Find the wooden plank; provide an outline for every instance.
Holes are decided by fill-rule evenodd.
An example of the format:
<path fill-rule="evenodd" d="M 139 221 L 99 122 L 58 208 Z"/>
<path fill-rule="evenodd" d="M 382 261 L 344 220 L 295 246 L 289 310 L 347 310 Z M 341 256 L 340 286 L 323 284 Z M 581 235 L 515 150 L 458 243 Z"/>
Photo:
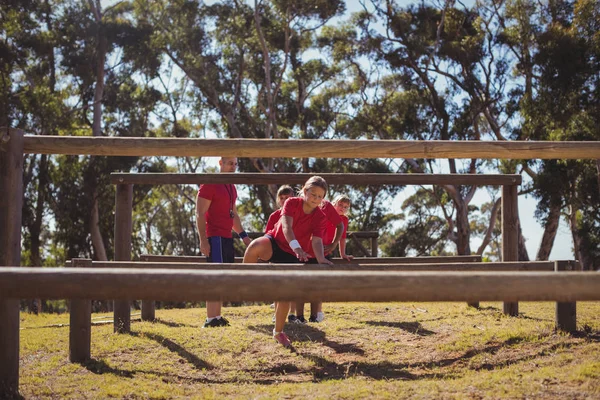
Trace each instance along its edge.
<path fill-rule="evenodd" d="M 71 299 L 70 304 L 69 345 L 69 358 L 71 362 L 83 363 L 91 359 L 91 299 Z M 92 260 L 88 259 L 73 259 L 72 268 L 92 268 Z"/>
<path fill-rule="evenodd" d="M 0 266 L 19 266 L 21 262 L 21 229 L 23 190 L 23 156 L 24 136 L 21 130 L 1 128 L 0 133 Z M 0 299 L 0 394 L 6 393 L 8 398 L 18 393 L 19 375 L 19 297 Z"/>
<path fill-rule="evenodd" d="M 481 262 L 481 256 L 475 255 L 470 256 L 447 256 L 433 257 L 429 256 L 417 257 L 374 257 L 376 258 L 357 257 L 351 262 L 338 258 L 333 258 L 332 261 L 337 264 L 358 264 L 362 265 L 369 264 L 403 264 L 426 263 L 434 264 L 435 263 L 448 263 L 471 262 Z M 188 256 L 166 255 L 155 255 L 143 254 L 139 256 L 141 261 L 145 262 L 149 261 L 154 262 L 178 262 L 182 263 L 186 262 L 205 263 L 207 261 L 205 256 Z M 243 257 L 235 257 L 235 263 L 242 263 Z"/>
<path fill-rule="evenodd" d="M 124 184 L 116 186 L 115 224 L 114 228 L 115 246 L 115 252 L 114 257 L 116 261 L 131 261 L 132 221 L 132 217 L 133 185 Z M 114 332 L 121 333 L 125 333 L 130 332 L 130 302 L 127 300 L 122 300 L 114 299 Z"/>
<path fill-rule="evenodd" d="M 502 216 L 502 261 L 509 262 L 518 260 L 518 198 L 517 185 L 512 186 L 502 186 L 502 193 L 501 214 Z M 518 303 L 512 302 L 506 302 L 503 306 L 504 314 L 512 316 L 518 316 Z"/>
<path fill-rule="evenodd" d="M 557 302 L 555 312 L 556 328 L 569 333 L 573 333 L 577 331 L 576 302 Z M 555 271 L 568 271 L 581 270 L 580 264 L 572 261 L 555 261 Z"/>
<path fill-rule="evenodd" d="M 575 301 L 600 301 L 600 273 L 593 272 L 398 272 L 362 271 L 358 272 L 320 271 L 237 271 L 217 270 L 213 271 L 173 270 L 105 269 L 2 267 L 0 271 L 0 296 L 8 298 L 80 298 L 149 299 L 179 301 L 319 301 L 336 302 L 359 301 L 377 302 L 400 301 Z"/>
<path fill-rule="evenodd" d="M 521 175 L 483 174 L 417 174 L 389 173 L 323 173 L 318 175 L 322 177 L 331 185 L 430 185 L 452 184 L 457 185 L 511 185 L 520 184 L 522 180 Z M 222 183 L 239 184 L 302 184 L 314 174 L 302 173 L 203 173 L 111 173 L 111 184 L 143 184 L 147 185 L 168 184 L 187 184 L 196 185 L 209 183 L 214 184 Z"/>
<path fill-rule="evenodd" d="M 306 139 L 214 139 L 102 137 L 43 136 L 25 136 L 24 153 L 115 156 L 166 156 L 191 157 L 214 156 L 259 157 L 263 158 L 280 157 L 304 158 L 311 157 L 334 158 L 406 158 L 527 159 L 600 159 L 600 141 L 564 142 L 532 141 L 423 141 L 381 140 L 328 140 Z"/>
<path fill-rule="evenodd" d="M 93 262 L 93 268 L 121 268 L 152 269 L 174 269 L 223 270 L 264 270 L 297 271 L 323 270 L 338 271 L 458 271 L 554 271 L 554 262 L 549 261 L 521 262 L 506 263 L 502 262 L 488 263 L 475 262 L 417 263 L 361 264 L 346 262 L 332 265 L 318 264 L 282 264 L 260 263 L 254 264 L 232 263 L 181 262 L 152 261 L 146 262 L 130 262 Z"/>

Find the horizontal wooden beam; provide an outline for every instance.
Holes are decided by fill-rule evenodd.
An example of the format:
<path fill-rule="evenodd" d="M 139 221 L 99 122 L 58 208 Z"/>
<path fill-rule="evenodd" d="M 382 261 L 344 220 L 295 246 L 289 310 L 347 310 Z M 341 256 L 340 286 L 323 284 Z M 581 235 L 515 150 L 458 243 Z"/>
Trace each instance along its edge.
<path fill-rule="evenodd" d="M 301 301 L 306 300 L 335 302 L 358 301 L 381 302 L 396 301 L 600 301 L 600 273 L 594 272 L 386 272 L 372 271 L 366 272 L 310 271 L 237 271 L 217 270 L 213 271 L 173 270 L 104 269 L 7 267 L 0 269 L 0 294 L 1 298 L 91 299 L 199 301 L 205 300 L 222 301 Z"/>
<path fill-rule="evenodd" d="M 214 156 L 307 158 L 307 157 L 330 158 L 423 158 L 438 159 L 442 158 L 515 159 L 600 159 L 600 141 L 566 142 L 530 141 L 413 141 L 391 140 L 326 140 L 304 139 L 211 139 L 167 138 L 93 137 L 67 136 L 25 136 L 24 153 L 109 156 L 166 156 L 191 157 Z"/>
<path fill-rule="evenodd" d="M 443 256 L 439 257 L 392 257 L 370 258 L 355 258 L 352 262 L 339 258 L 333 258 L 333 263 L 342 265 L 355 264 L 359 266 L 369 264 L 418 264 L 427 263 L 431 264 L 440 263 L 452 263 L 475 262 L 481 262 L 481 256 Z M 187 256 L 165 255 L 156 255 L 142 254 L 139 261 L 146 262 L 163 262 L 186 263 L 190 262 L 203 263 L 207 262 L 205 256 Z M 235 263 L 242 263 L 243 257 L 235 257 Z M 554 264 L 549 261 L 543 264 L 546 265 Z M 110 262 L 103 262 L 103 264 L 110 265 Z M 99 262 L 94 262 L 95 266 Z M 259 264 L 262 265 L 271 265 L 269 264 Z M 552 269 L 543 269 L 547 271 Z"/>
<path fill-rule="evenodd" d="M 515 174 L 511 175 L 491 174 L 434 174 L 366 173 L 354 173 L 350 174 L 338 173 L 322 173 L 318 174 L 300 173 L 196 173 L 111 173 L 111 184 L 142 184 L 147 185 L 170 184 L 189 184 L 193 185 L 226 183 L 235 184 L 304 184 L 311 176 L 318 175 L 322 177 L 331 185 L 443 185 L 447 184 L 454 185 L 520 185 L 522 176 Z"/>
<path fill-rule="evenodd" d="M 346 261 L 336 263 L 332 266 L 323 264 L 282 264 L 260 263 L 254 264 L 232 263 L 208 263 L 204 260 L 199 262 L 179 261 L 165 261 L 150 260 L 141 262 L 127 261 L 94 261 L 91 265 L 95 268 L 124 268 L 147 269 L 164 269 L 175 270 L 180 269 L 213 270 L 264 270 L 293 271 L 426 271 L 488 271 L 492 272 L 505 271 L 554 271 L 554 261 L 516 262 L 444 262 L 439 260 L 435 263 L 410 263 L 408 259 L 386 264 L 373 262 L 359 263 L 350 263 Z"/>

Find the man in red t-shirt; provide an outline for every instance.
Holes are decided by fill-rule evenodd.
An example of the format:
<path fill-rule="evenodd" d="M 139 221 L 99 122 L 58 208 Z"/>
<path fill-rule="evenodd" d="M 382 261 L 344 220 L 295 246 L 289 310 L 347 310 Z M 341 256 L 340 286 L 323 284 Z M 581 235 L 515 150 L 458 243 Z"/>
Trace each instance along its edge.
<path fill-rule="evenodd" d="M 248 246 L 251 240 L 243 229 L 236 207 L 237 192 L 234 184 L 201 184 L 196 201 L 196 219 L 200 242 L 200 247 L 202 254 L 206 255 L 209 262 L 220 263 L 234 263 L 234 251 L 232 233 L 232 228 Z M 203 327 L 216 327 L 229 325 L 228 321 L 221 316 L 222 302 L 206 301 L 207 317 Z M 219 162 L 220 173 L 232 173 L 236 171 L 238 164 L 236 157 L 222 157 Z"/>

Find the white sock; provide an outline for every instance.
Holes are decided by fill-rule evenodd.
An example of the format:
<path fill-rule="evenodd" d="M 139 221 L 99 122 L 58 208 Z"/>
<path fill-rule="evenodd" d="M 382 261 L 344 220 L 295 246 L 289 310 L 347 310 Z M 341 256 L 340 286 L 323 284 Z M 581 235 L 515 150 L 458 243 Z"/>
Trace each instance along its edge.
<path fill-rule="evenodd" d="M 274 328 L 273 332 L 273 336 L 277 336 L 279 334 L 283 332 L 276 332 Z"/>
<path fill-rule="evenodd" d="M 215 319 L 221 319 L 221 318 L 220 314 L 219 316 L 208 318 L 207 316 L 206 321 L 206 322 L 210 322 Z"/>

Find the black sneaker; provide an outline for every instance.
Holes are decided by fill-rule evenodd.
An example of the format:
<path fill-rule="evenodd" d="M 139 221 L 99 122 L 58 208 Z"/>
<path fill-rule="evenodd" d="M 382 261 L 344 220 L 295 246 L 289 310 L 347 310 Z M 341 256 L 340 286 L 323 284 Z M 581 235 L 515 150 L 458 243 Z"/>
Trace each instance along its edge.
<path fill-rule="evenodd" d="M 307 322 L 305 318 L 303 317 L 305 316 L 298 316 L 294 322 L 298 324 L 306 324 Z"/>
<path fill-rule="evenodd" d="M 317 323 L 320 321 L 318 321 L 316 316 L 311 315 L 309 319 L 309 322 L 313 323 Z"/>
<path fill-rule="evenodd" d="M 205 322 L 202 328 L 211 328 L 215 327 L 230 326 L 229 321 L 222 317 L 220 319 L 214 318 L 209 322 Z"/>
<path fill-rule="evenodd" d="M 289 314 L 288 317 L 288 322 L 291 323 L 296 323 L 297 319 L 297 317 L 293 314 Z"/>

